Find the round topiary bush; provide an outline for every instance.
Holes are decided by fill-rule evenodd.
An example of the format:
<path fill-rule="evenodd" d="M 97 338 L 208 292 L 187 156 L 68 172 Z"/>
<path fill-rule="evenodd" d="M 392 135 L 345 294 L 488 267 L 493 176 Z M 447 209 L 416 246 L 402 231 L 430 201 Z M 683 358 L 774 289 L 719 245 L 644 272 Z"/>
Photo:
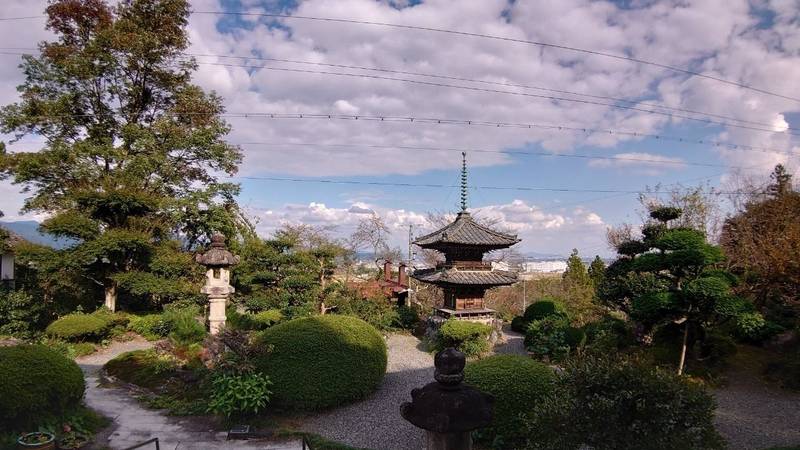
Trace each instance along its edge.
<path fill-rule="evenodd" d="M 44 418 L 58 416 L 78 405 L 84 394 L 85 386 L 82 372 L 76 363 L 42 345 L 18 345 L 9 347 L 0 347 L 0 428 L 18 429 L 30 426 Z"/>
<path fill-rule="evenodd" d="M 552 369 L 541 363 L 524 356 L 514 355 L 496 355 L 468 363 L 465 369 L 465 382 L 495 397 L 493 426 L 489 429 L 484 430 L 481 437 L 493 443 L 493 446 L 503 448 L 516 448 L 524 437 L 520 433 L 521 428 L 520 414 L 526 412 L 530 407 L 553 393 L 556 382 L 556 377 Z"/>
<path fill-rule="evenodd" d="M 449 347 L 454 347 L 468 356 L 478 356 L 488 351 L 490 346 L 489 338 L 493 330 L 491 326 L 481 323 L 464 320 L 449 319 L 442 325 L 438 331 L 434 345 L 434 350 L 439 351 Z"/>
<path fill-rule="evenodd" d="M 105 335 L 112 324 L 103 316 L 92 314 L 75 313 L 64 316 L 51 323 L 46 329 L 46 333 L 51 336 L 71 341 L 98 340 L 105 336 Z"/>
<path fill-rule="evenodd" d="M 567 313 L 565 308 L 558 300 L 547 298 L 537 300 L 526 308 L 523 315 L 524 319 L 528 322 L 539 320 L 552 316 L 562 316 L 566 317 Z"/>
<path fill-rule="evenodd" d="M 273 404 L 300 409 L 318 409 L 341 404 L 365 397 L 378 387 L 385 374 L 387 362 L 387 350 L 383 337 L 374 327 L 355 317 L 335 315 L 325 315 L 300 318 L 278 324 L 262 332 L 257 340 L 260 345 L 269 346 L 273 349 L 256 360 L 256 368 L 272 380 Z"/>

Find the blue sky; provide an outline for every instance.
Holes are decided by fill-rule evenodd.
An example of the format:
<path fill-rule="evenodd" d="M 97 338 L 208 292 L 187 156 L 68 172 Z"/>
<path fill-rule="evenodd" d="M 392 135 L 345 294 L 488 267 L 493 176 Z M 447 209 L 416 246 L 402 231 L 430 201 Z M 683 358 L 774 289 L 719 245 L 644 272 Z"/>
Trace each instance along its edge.
<path fill-rule="evenodd" d="M 495 40 L 378 26 L 194 13 L 189 26 L 192 53 L 200 63 L 194 82 L 223 96 L 230 113 L 334 114 L 433 117 L 609 129 L 775 149 L 782 152 L 800 151 L 798 139 L 785 131 L 800 126 L 800 102 L 659 68 L 585 54 Z M 637 191 L 646 186 L 705 183 L 729 191 L 740 167 L 749 167 L 744 173 L 760 182 L 779 161 L 794 169 L 798 160 L 781 153 L 750 151 L 607 133 L 345 120 L 233 118 L 231 117 L 231 143 L 262 143 L 242 146 L 245 156 L 241 177 L 274 177 L 390 183 L 456 184 L 461 160 L 459 151 L 414 151 L 396 146 L 543 152 L 559 155 L 590 155 L 621 158 L 616 161 L 468 152 L 470 185 Z M 194 11 L 271 13 L 352 19 L 450 29 L 550 43 L 631 56 L 691 70 L 798 98 L 796 80 L 800 78 L 800 5 L 794 0 L 621 1 L 509 2 L 505 0 L 431 1 L 319 0 L 291 1 L 193 0 Z M 335 235 L 347 236 L 366 212 L 380 214 L 394 232 L 393 243 L 403 248 L 409 223 L 423 231 L 426 212 L 455 210 L 458 199 L 457 189 L 307 183 L 242 179 L 241 202 L 266 236 L 284 223 L 305 223 L 332 228 Z M 522 236 L 521 251 L 567 254 L 574 246 L 586 254 L 610 255 L 605 243 L 606 228 L 624 222 L 639 222 L 636 194 L 500 190 L 470 189 L 470 208 Z M 543 94 L 542 90 L 514 87 L 507 84 L 543 87 L 699 111 L 759 125 L 773 132 L 698 123 L 691 120 L 601 106 L 528 97 L 525 93 Z M 0 33 L 4 47 L 29 47 L 49 36 L 36 20 L 25 23 L 10 22 Z M 514 92 L 504 94 L 365 78 L 261 69 L 252 66 L 384 76 Z M 0 104 L 13 103 L 21 76 L 14 64 L 0 65 Z M 39 14 L 45 3 L 11 0 L 3 4 L 1 17 Z M 23 197 L 5 182 L 0 207 L 12 220 L 30 218 L 15 213 Z M 340 67 L 355 66 L 480 80 L 475 82 Z M 250 55 L 285 60 L 281 62 L 241 58 Z M 661 160 L 669 163 L 633 161 L 629 159 Z M 561 95 L 584 100 L 591 97 Z"/>

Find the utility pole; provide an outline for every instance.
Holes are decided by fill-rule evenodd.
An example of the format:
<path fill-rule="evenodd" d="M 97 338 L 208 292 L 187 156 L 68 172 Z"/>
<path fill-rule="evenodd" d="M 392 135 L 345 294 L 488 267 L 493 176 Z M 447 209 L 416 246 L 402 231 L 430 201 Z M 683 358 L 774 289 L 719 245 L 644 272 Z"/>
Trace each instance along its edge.
<path fill-rule="evenodd" d="M 523 299 L 522 314 L 524 315 L 526 307 L 527 307 L 526 288 L 527 283 L 526 276 L 526 257 L 523 257 L 522 270 L 523 275 L 522 279 L 523 287 Z"/>
<path fill-rule="evenodd" d="M 413 252 L 412 248 L 413 236 L 413 224 L 409 224 L 408 237 L 408 261 L 407 268 L 411 269 L 413 266 Z M 413 296 L 412 281 L 412 277 L 407 277 L 408 289 L 408 306 L 413 308 Z"/>

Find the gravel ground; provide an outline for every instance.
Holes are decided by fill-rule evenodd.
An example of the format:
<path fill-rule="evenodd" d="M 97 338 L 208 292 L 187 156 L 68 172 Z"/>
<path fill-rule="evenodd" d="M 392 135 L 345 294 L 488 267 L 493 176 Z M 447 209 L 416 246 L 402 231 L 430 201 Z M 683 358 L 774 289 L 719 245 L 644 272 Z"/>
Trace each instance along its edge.
<path fill-rule="evenodd" d="M 402 335 L 391 335 L 387 338 L 388 354 L 388 364 L 386 377 L 379 389 L 364 401 L 331 410 L 307 419 L 302 429 L 320 434 L 329 439 L 357 447 L 387 450 L 416 450 L 424 448 L 423 432 L 404 420 L 400 415 L 400 403 L 410 400 L 411 390 L 433 381 L 433 356 L 422 349 L 419 339 L 412 336 Z"/>
<path fill-rule="evenodd" d="M 499 354 L 516 354 L 525 356 L 527 353 L 524 344 L 524 335 L 511 330 L 509 326 L 505 326 L 502 331 L 501 339 L 496 343 L 494 351 Z"/>
<path fill-rule="evenodd" d="M 729 381 L 727 386 L 714 391 L 718 405 L 715 422 L 717 429 L 728 441 L 730 450 L 757 450 L 777 446 L 800 446 L 800 394 L 790 392 L 767 384 L 752 370 L 737 365 L 725 374 Z"/>

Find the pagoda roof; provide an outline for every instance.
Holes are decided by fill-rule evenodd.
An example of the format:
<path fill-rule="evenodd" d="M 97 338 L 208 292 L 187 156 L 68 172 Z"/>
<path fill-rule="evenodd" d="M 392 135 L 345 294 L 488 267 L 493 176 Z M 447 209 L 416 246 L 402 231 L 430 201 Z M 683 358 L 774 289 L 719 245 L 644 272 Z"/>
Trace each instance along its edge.
<path fill-rule="evenodd" d="M 422 282 L 437 284 L 466 285 L 501 286 L 513 284 L 517 281 L 517 274 L 513 272 L 494 270 L 478 270 L 474 271 L 466 270 L 434 268 L 417 270 L 413 273 L 412 277 Z"/>
<path fill-rule="evenodd" d="M 507 234 L 493 230 L 474 221 L 469 212 L 462 210 L 453 222 L 434 232 L 416 239 L 414 243 L 419 246 L 425 248 L 432 248 L 448 245 L 477 246 L 482 247 L 504 248 L 515 244 L 520 241 L 516 235 Z"/>

